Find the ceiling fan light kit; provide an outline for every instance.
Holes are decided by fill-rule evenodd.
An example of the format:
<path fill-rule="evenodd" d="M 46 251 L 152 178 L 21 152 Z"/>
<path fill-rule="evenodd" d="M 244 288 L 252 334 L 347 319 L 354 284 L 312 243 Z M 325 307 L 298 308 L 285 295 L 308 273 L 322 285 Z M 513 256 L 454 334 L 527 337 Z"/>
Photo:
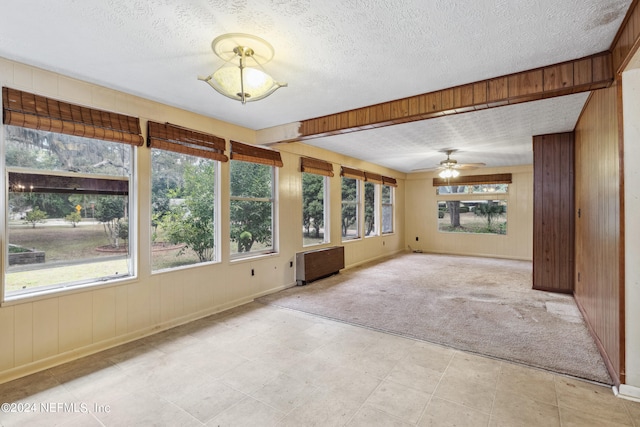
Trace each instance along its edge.
<path fill-rule="evenodd" d="M 226 62 L 218 70 L 206 77 L 201 76 L 197 78 L 207 83 L 215 90 L 226 97 L 240 101 L 244 104 L 266 98 L 281 87 L 286 87 L 287 83 L 278 82 L 264 70 L 263 65 L 271 60 L 274 55 L 273 47 L 266 41 L 256 36 L 239 33 L 231 33 L 216 37 L 212 42 L 211 47 L 215 54 Z"/>

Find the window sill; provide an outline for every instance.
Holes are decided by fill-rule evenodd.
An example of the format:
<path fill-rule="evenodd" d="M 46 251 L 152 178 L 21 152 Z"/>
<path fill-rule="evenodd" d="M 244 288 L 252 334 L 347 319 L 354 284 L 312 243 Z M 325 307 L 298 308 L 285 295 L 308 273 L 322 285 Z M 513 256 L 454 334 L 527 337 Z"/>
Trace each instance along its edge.
<path fill-rule="evenodd" d="M 120 279 L 116 279 L 105 282 L 93 282 L 85 284 L 63 286 L 45 290 L 35 291 L 17 295 L 5 296 L 5 299 L 0 304 L 3 307 L 33 302 L 46 299 L 57 298 L 79 293 L 83 293 L 115 286 L 120 286 L 134 283 L 138 281 L 138 276 L 128 276 Z"/>

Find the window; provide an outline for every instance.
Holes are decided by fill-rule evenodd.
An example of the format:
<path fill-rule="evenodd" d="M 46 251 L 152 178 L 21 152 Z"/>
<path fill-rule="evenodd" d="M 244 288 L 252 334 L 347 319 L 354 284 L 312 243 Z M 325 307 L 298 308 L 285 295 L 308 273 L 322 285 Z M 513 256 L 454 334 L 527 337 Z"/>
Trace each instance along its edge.
<path fill-rule="evenodd" d="M 2 91 L 4 123 L 4 153 L 6 205 L 4 215 L 7 221 L 6 258 L 4 273 L 4 299 L 86 285 L 104 283 L 134 275 L 135 209 L 132 180 L 134 173 L 134 147 L 144 144 L 138 118 L 75 105 L 4 87 Z"/>
<path fill-rule="evenodd" d="M 359 180 L 352 178 L 342 177 L 342 212 L 341 216 L 342 224 L 342 240 L 350 240 L 359 238 L 359 224 L 358 224 L 360 197 Z"/>
<path fill-rule="evenodd" d="M 457 199 L 451 200 L 442 200 L 438 201 L 438 231 L 445 232 L 495 234 L 503 235 L 507 234 L 507 200 L 483 200 L 479 199 L 473 200 Z"/>
<path fill-rule="evenodd" d="M 379 235 L 379 206 L 378 189 L 379 185 L 371 182 L 364 182 L 364 232 L 366 237 Z"/>
<path fill-rule="evenodd" d="M 382 219 L 382 233 L 384 234 L 393 232 L 393 188 L 389 185 L 383 185 L 381 191 Z"/>
<path fill-rule="evenodd" d="M 330 162 L 311 158 L 301 157 L 302 184 L 303 206 L 303 246 L 325 243 L 329 241 L 328 206 L 328 177 L 334 177 L 333 166 Z"/>
<path fill-rule="evenodd" d="M 152 192 L 151 197 L 152 253 L 151 262 L 153 271 L 176 267 L 196 264 L 216 260 L 217 236 L 216 230 L 217 170 L 217 162 L 209 159 L 156 149 L 152 149 Z"/>
<path fill-rule="evenodd" d="M 438 186 L 436 192 L 438 195 L 466 193 L 467 194 L 502 194 L 508 192 L 508 184 L 504 183 L 499 183 L 497 184 L 464 185 L 455 186 L 457 185 Z"/>
<path fill-rule="evenodd" d="M 5 161 L 8 179 L 8 202 L 6 214 L 8 221 L 8 260 L 5 275 L 5 297 L 13 296 L 94 282 L 101 282 L 133 275 L 132 246 L 129 237 L 136 235 L 130 231 L 132 204 L 130 185 L 132 174 L 132 147 L 126 144 L 79 137 L 12 126 L 5 126 Z"/>
<path fill-rule="evenodd" d="M 275 223 L 275 166 L 283 166 L 279 153 L 275 151 L 232 141 L 230 169 L 230 223 L 231 255 L 236 257 L 275 252 L 274 235 Z"/>
<path fill-rule="evenodd" d="M 303 245 L 305 246 L 324 243 L 328 241 L 328 229 L 326 221 L 327 216 L 326 214 L 327 210 L 326 201 L 329 199 L 326 197 L 327 187 L 327 178 L 324 176 L 304 172 L 302 173 L 303 199 Z"/>
<path fill-rule="evenodd" d="M 225 140 L 221 138 L 165 123 L 148 122 L 149 145 L 151 149 L 152 166 L 151 171 L 152 185 L 151 203 L 152 249 L 151 264 L 154 271 L 215 261 L 219 259 L 218 248 L 218 169 L 219 161 L 229 160 L 224 154 Z"/>
<path fill-rule="evenodd" d="M 433 184 L 436 188 L 436 194 L 443 196 L 438 202 L 438 230 L 442 232 L 494 234 L 507 235 L 507 200 L 508 186 L 512 181 L 512 176 L 509 172 L 504 174 L 462 176 L 455 179 L 455 184 L 451 185 L 451 180 L 439 178 L 433 178 Z M 491 199 L 491 194 L 505 194 L 505 199 Z"/>

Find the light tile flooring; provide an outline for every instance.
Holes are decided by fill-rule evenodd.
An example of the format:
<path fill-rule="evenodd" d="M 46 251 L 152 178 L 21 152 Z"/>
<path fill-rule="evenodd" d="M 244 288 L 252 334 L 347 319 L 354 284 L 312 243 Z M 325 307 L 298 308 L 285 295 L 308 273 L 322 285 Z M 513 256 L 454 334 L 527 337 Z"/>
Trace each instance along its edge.
<path fill-rule="evenodd" d="M 129 426 L 343 426 L 640 426 L 640 403 L 615 398 L 610 388 L 438 346 L 365 329 L 293 311 L 253 303 L 33 375 L 0 386 L 0 402 L 11 402 L 10 409 L 22 412 L 0 412 L 0 425 Z"/>

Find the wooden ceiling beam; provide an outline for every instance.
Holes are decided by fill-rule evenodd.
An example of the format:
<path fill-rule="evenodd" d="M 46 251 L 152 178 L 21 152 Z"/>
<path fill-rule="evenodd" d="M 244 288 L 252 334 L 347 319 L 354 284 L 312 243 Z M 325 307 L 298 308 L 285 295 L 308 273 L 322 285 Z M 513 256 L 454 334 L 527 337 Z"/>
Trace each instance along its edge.
<path fill-rule="evenodd" d="M 302 121 L 299 128 L 299 137 L 283 142 L 298 141 L 428 119 L 445 115 L 449 115 L 560 96 L 608 87 L 614 82 L 612 52 L 606 51 L 588 57 L 454 87 L 401 99 Z"/>

